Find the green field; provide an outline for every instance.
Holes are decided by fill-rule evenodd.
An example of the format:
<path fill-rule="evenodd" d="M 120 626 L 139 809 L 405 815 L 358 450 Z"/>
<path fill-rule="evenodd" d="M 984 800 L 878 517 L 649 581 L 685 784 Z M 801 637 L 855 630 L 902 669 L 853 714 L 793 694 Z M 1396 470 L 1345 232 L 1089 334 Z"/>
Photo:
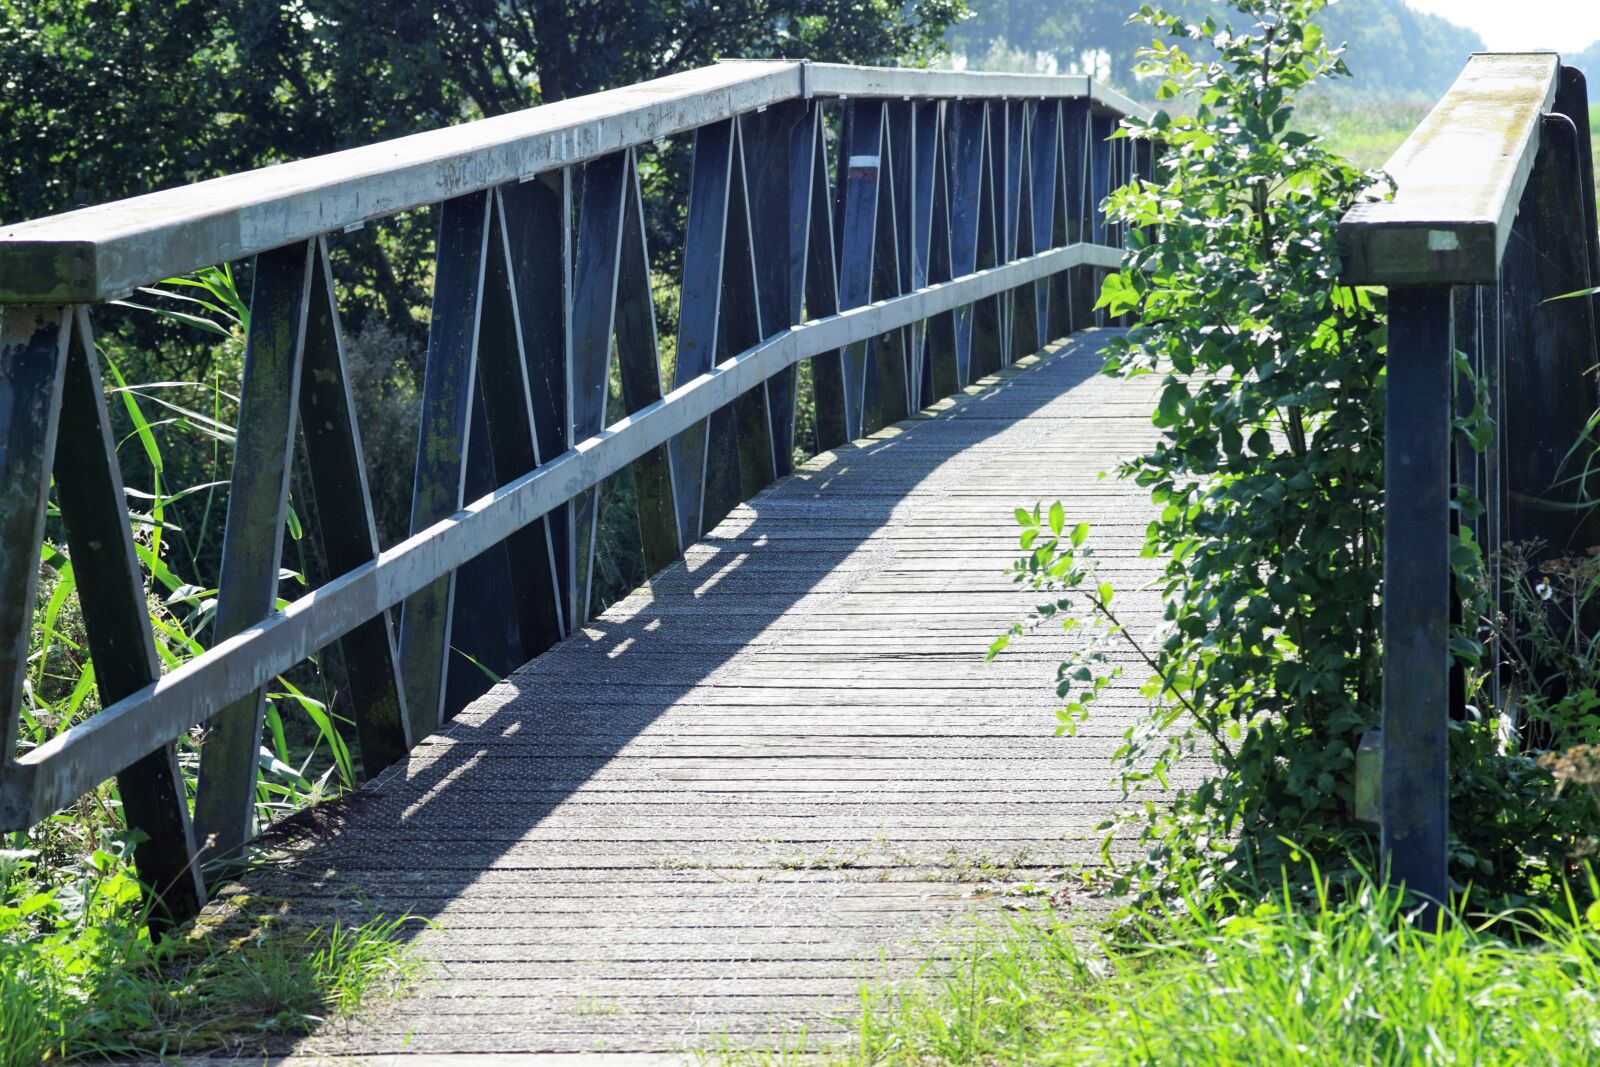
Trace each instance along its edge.
<path fill-rule="evenodd" d="M 1306 130 L 1325 136 L 1333 148 L 1361 167 L 1369 169 L 1381 168 L 1393 153 L 1428 112 L 1432 102 L 1422 99 L 1383 101 L 1330 93 L 1300 101 L 1297 124 Z"/>
<path fill-rule="evenodd" d="M 1385 101 L 1357 97 L 1340 93 L 1308 98 L 1300 101 L 1296 123 L 1303 129 L 1326 137 L 1331 147 L 1364 169 L 1380 169 L 1432 107 L 1432 101 L 1418 98 Z M 1591 139 L 1600 144 L 1600 108 L 1595 108 L 1590 115 Z M 1600 164 L 1594 169 L 1600 187 Z"/>

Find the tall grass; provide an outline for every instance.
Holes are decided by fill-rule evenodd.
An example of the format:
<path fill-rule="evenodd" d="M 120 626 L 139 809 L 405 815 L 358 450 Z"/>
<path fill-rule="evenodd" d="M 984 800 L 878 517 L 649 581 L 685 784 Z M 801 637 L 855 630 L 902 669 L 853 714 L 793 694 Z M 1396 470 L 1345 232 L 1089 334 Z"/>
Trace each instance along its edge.
<path fill-rule="evenodd" d="M 349 1014 L 408 983 L 420 973 L 420 963 L 404 944 L 407 919 L 372 918 L 355 925 L 302 923 L 257 900 L 223 906 L 185 936 L 153 943 L 145 928 L 140 889 L 127 870 L 125 855 L 98 849 L 68 885 L 37 888 L 48 879 L 28 870 L 38 858 L 17 850 L 0 855 L 0 1067 L 31 1067 L 52 1060 L 149 1053 L 171 1055 L 219 1049 L 253 1053 L 275 1038 L 308 1032 L 328 1014 Z"/>
<path fill-rule="evenodd" d="M 1281 896 L 1262 905 L 1227 897 L 1191 898 L 1178 907 L 1139 914 L 1112 936 L 1050 919 L 979 930 L 965 942 L 954 967 L 901 987 L 864 992 L 856 1046 L 838 1060 L 873 1064 L 980 1063 L 1087 1065 L 1299 1065 L 1592 1064 L 1600 1061 L 1600 906 L 1476 917 L 1457 909 L 1437 932 L 1412 926 L 1396 892 L 1367 883 L 1345 897 L 1322 892 L 1319 906 L 1294 907 Z"/>
<path fill-rule="evenodd" d="M 205 651 L 218 600 L 214 580 L 234 442 L 238 397 L 224 386 L 221 372 L 208 381 L 129 382 L 111 344 L 100 347 L 109 400 L 128 430 L 117 447 L 130 455 L 122 467 L 149 472 L 147 485 L 127 487 L 135 548 L 145 574 L 148 615 L 163 670 L 172 669 Z M 355 761 L 344 735 L 345 724 L 315 690 L 324 687 L 316 663 L 278 681 L 268 692 L 256 811 L 261 824 L 332 795 L 357 780 Z M 25 752 L 98 710 L 94 665 L 87 650 L 72 562 L 60 545 L 48 542 L 41 548 L 41 572 L 18 747 Z M 230 269 L 222 266 L 143 289 L 126 306 L 173 320 L 219 339 L 219 364 L 225 368 L 240 360 L 250 315 Z M 103 830 L 120 830 L 115 784 L 109 783 L 44 824 L 31 835 L 32 846 L 54 833 L 65 837 L 46 852 L 81 857 L 102 844 Z M 198 766 L 198 733 L 180 740 L 179 758 L 192 793 Z M 168 473 L 174 466 L 194 472 L 198 454 L 204 476 L 191 484 L 173 485 Z M 302 539 L 302 525 L 291 504 L 287 542 L 293 547 Z M 300 571 L 285 569 L 282 578 L 293 587 L 305 581 Z M 173 447 L 187 452 L 183 465 L 169 462 Z M 59 514 L 51 503 L 51 529 L 59 529 Z"/>
<path fill-rule="evenodd" d="M 307 1030 L 325 1014 L 352 1011 L 391 980 L 415 973 L 398 921 L 378 917 L 354 926 L 312 926 L 263 912 L 258 904 L 213 908 L 196 930 L 155 944 L 146 929 L 146 903 L 130 864 L 133 838 L 122 820 L 116 785 L 108 781 L 28 831 L 0 837 L 0 1067 L 74 1056 L 252 1047 L 249 1040 Z M 215 586 L 239 398 L 224 387 L 241 361 L 250 312 L 225 266 L 142 290 L 131 304 L 136 313 L 158 314 L 218 339 L 211 380 L 129 382 L 114 337 L 100 346 L 108 399 L 124 434 L 118 444 L 123 471 L 142 471 L 144 485 L 128 487 L 129 521 L 145 580 L 147 613 L 162 668 L 167 671 L 205 652 L 219 595 Z M 330 708 L 320 662 L 312 661 L 269 686 L 255 811 L 261 824 L 333 795 L 358 780 L 355 758 L 345 740 L 346 723 Z M 17 747 L 24 752 L 99 710 L 94 664 L 89 654 L 72 561 L 58 542 L 44 543 Z M 200 732 L 179 739 L 179 762 L 192 800 L 198 771 Z M 304 559 L 301 520 L 291 504 L 287 532 L 290 555 Z M 288 592 L 305 585 L 303 567 L 280 573 Z M 61 520 L 52 500 L 46 536 L 58 535 Z"/>

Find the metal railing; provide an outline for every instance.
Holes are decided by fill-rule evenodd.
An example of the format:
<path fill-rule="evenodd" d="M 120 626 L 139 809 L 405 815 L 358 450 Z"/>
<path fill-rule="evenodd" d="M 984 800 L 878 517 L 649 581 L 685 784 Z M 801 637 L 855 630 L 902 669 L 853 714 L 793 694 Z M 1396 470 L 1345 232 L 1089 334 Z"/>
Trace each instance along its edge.
<path fill-rule="evenodd" d="M 1542 540 L 1552 555 L 1570 554 L 1600 543 L 1600 512 L 1578 505 L 1585 488 L 1562 465 L 1587 435 L 1588 419 L 1600 403 L 1593 372 L 1600 359 L 1593 297 L 1553 300 L 1600 284 L 1587 90 L 1582 73 L 1546 53 L 1474 55 L 1457 82 L 1389 162 L 1394 199 L 1357 205 L 1342 221 L 1345 282 L 1388 286 L 1389 318 L 1385 462 L 1381 819 L 1383 847 L 1392 877 L 1437 903 L 1447 900 L 1449 720 L 1464 713 L 1464 685 L 1450 653 L 1450 633 L 1462 605 L 1452 586 L 1450 547 L 1459 523 L 1467 523 L 1488 562 L 1490 589 L 1503 589 L 1497 563 L 1502 545 Z M 1493 440 L 1482 453 L 1451 431 L 1478 397 L 1457 379 L 1456 359 L 1468 360 L 1488 405 Z M 1454 506 L 1460 489 L 1482 501 L 1482 515 L 1469 520 Z"/>
<path fill-rule="evenodd" d="M 397 761 L 473 694 L 447 685 L 455 649 L 513 670 L 587 620 L 601 480 L 632 467 L 646 574 L 665 566 L 741 500 L 790 469 L 799 362 L 811 359 L 819 449 L 846 444 L 1093 320 L 1098 276 L 1118 265 L 1121 236 L 1098 209 L 1112 187 L 1152 167 L 1144 146 L 1108 136 L 1136 105 L 1086 79 L 736 61 L 548 106 L 0 229 L 0 303 L 5 304 L 0 376 L 1 677 L 7 704 L 0 774 L 0 829 L 25 828 L 115 775 L 129 824 L 144 834 L 135 861 L 172 920 L 191 914 L 205 898 L 200 860 L 233 855 L 252 833 L 264 685 L 323 647 L 340 645 L 366 774 Z M 90 308 L 172 274 L 254 257 L 253 286 L 213 642 L 204 654 L 160 675 L 92 338 Z M 409 539 L 379 551 L 329 259 L 341 233 L 431 203 L 439 205 L 434 280 Z M 51 477 L 78 583 L 103 710 L 17 758 L 17 724 Z M 656 140 L 693 136 L 675 371 L 669 392 L 661 381 L 637 153 Z M 297 432 L 332 577 L 279 612 L 274 607 Z M 193 827 L 174 756 L 175 739 L 205 723 Z M 607 405 L 612 370 L 621 376 L 622 411 Z"/>

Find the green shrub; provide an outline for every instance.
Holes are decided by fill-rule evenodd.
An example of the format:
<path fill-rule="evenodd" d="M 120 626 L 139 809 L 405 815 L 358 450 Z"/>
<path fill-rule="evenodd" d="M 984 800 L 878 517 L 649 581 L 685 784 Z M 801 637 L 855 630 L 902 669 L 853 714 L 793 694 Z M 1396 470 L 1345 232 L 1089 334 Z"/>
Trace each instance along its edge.
<path fill-rule="evenodd" d="M 1129 792 L 1167 780 L 1183 758 L 1216 761 L 1204 783 L 1152 808 L 1141 832 L 1152 853 L 1137 881 L 1156 890 L 1189 877 L 1261 878 L 1270 887 L 1290 855 L 1286 837 L 1334 868 L 1347 848 L 1364 849 L 1366 835 L 1350 818 L 1356 746 L 1377 715 L 1379 650 L 1376 596 L 1381 570 L 1383 311 L 1380 295 L 1337 285 L 1336 227 L 1344 211 L 1371 179 L 1292 125 L 1297 92 L 1346 70 L 1312 20 L 1322 0 L 1236 0 L 1243 28 L 1207 20 L 1194 25 L 1146 6 L 1135 18 L 1178 41 L 1202 41 L 1214 58 L 1195 58 L 1179 43 L 1155 43 L 1144 53 L 1143 72 L 1160 78 L 1159 98 L 1181 98 L 1191 113 L 1127 122 L 1119 135 L 1151 144 L 1163 161 L 1157 178 L 1115 191 L 1106 204 L 1110 217 L 1133 228 L 1123 270 L 1107 278 L 1099 304 L 1113 314 L 1135 313 L 1139 322 L 1109 346 L 1107 374 L 1164 376 L 1153 421 L 1162 434 L 1153 449 L 1122 464 L 1116 474 L 1148 488 L 1160 515 L 1148 528 L 1144 552 L 1163 561 L 1158 587 L 1166 602 L 1165 625 L 1154 635 L 1124 629 L 1095 573 L 1082 528 L 1066 538 L 1063 513 L 1018 512 L 1025 528 L 1016 578 L 1059 595 L 1042 613 L 1100 633 L 1075 653 L 1059 678 L 1070 724 L 1111 676 L 1105 641 L 1128 643 L 1149 663 L 1151 709 L 1118 752 L 1119 780 Z M 1309 869 L 1302 863 L 1292 877 L 1303 885 Z"/>
<path fill-rule="evenodd" d="M 1198 783 L 1134 807 L 1107 835 L 1132 820 L 1147 854 L 1117 873 L 1112 887 L 1162 895 L 1189 881 L 1271 891 L 1283 881 L 1308 894 L 1313 860 L 1338 883 L 1359 864 L 1376 865 L 1375 827 L 1356 821 L 1353 805 L 1357 747 L 1380 716 L 1385 294 L 1338 284 L 1337 226 L 1354 199 L 1382 176 L 1361 172 L 1295 124 L 1296 95 L 1319 81 L 1349 74 L 1313 20 L 1324 0 L 1233 0 L 1245 25 L 1193 22 L 1146 7 L 1134 17 L 1174 40 L 1145 50 L 1142 72 L 1160 79 L 1158 97 L 1182 101 L 1186 112 L 1128 121 L 1118 135 L 1151 145 L 1162 162 L 1156 178 L 1115 190 L 1105 204 L 1111 218 L 1131 229 L 1123 270 L 1107 278 L 1098 306 L 1137 323 L 1108 346 L 1107 374 L 1160 376 L 1156 445 L 1115 472 L 1147 489 L 1159 515 L 1148 527 L 1143 553 L 1159 560 L 1165 621 L 1154 632 L 1129 630 L 1096 573 L 1086 525 L 1071 528 L 1063 507 L 1018 509 L 1023 555 L 1012 569 L 1016 580 L 1046 595 L 1026 625 L 1059 620 L 1077 635 L 1058 676 L 1064 730 L 1072 730 L 1119 671 L 1110 650 L 1129 651 L 1148 668 L 1148 707 L 1116 754 L 1117 779 L 1129 797 L 1152 785 L 1166 789 L 1182 760 L 1203 763 Z M 1506 905 L 1560 896 L 1574 843 L 1594 834 L 1596 807 L 1558 789 L 1548 769 L 1503 736 L 1495 707 L 1451 723 L 1452 879 Z M 1451 559 L 1469 621 L 1483 595 L 1479 550 L 1464 533 Z M 1457 661 L 1481 677 L 1486 651 L 1474 622 L 1453 635 Z M 1456 426 L 1461 438 L 1481 448 L 1489 429 L 1482 404 Z M 1478 503 L 1458 489 L 1457 505 L 1470 517 Z M 1476 386 L 1464 361 L 1457 361 L 1464 388 Z"/>

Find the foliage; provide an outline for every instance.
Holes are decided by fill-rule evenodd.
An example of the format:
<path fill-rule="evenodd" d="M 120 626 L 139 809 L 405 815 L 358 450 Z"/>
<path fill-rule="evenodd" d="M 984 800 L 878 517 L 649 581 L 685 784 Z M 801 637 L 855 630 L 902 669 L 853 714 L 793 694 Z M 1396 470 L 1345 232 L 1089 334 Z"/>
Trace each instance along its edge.
<path fill-rule="evenodd" d="M 372 918 L 356 925 L 312 926 L 275 913 L 266 903 L 245 899 L 214 907 L 191 933 L 152 944 L 141 909 L 139 887 L 127 868 L 127 841 L 108 838 L 63 882 L 33 849 L 0 850 L 0 1067 L 29 1067 L 50 1059 L 145 1053 L 174 1055 L 226 1048 L 241 1052 L 260 1048 L 264 1040 L 306 1032 L 328 1015 L 349 1015 L 419 975 L 420 965 L 405 943 L 409 918 Z"/>
<path fill-rule="evenodd" d="M 1148 906 L 1115 941 L 1054 918 L 976 931 L 950 961 L 929 966 L 923 982 L 864 991 L 855 1051 L 838 1061 L 877 1064 L 993 1063 L 1082 1065 L 1207 1064 L 1589 1064 L 1600 1054 L 1600 906 L 1517 912 L 1478 919 L 1458 909 L 1438 933 L 1403 922 L 1399 894 L 1362 879 L 1340 899 L 1319 881 L 1310 907 L 1285 891 L 1264 902 L 1190 890 L 1171 906 Z"/>
<path fill-rule="evenodd" d="M 210 639 L 217 595 L 214 580 L 221 517 L 225 514 L 237 400 L 220 382 L 166 381 L 130 386 L 115 360 L 106 353 L 107 400 L 130 426 L 119 447 L 141 458 L 150 480 L 148 490 L 129 488 L 133 541 L 144 573 L 147 612 L 161 667 L 169 671 L 203 652 Z M 333 708 L 334 687 L 315 661 L 282 677 L 268 691 L 256 808 L 261 824 L 331 796 L 358 781 L 356 758 L 343 736 L 351 724 Z M 40 570 L 18 736 L 18 751 L 33 749 L 101 708 L 79 603 L 73 562 L 61 542 L 60 518 L 52 497 Z M 124 829 L 117 785 L 111 780 L 16 838 L 16 847 L 31 849 L 38 861 L 27 865 L 40 893 L 60 890 L 77 878 L 81 860 Z M 144 311 L 182 319 L 185 325 L 223 338 L 224 358 L 237 358 L 249 313 L 227 269 L 210 269 L 141 290 L 131 303 Z M 193 731 L 179 740 L 178 759 L 191 797 L 198 768 L 199 733 Z M 288 554 L 295 555 L 303 525 L 291 505 Z M 285 572 L 289 597 L 303 581 L 303 567 Z"/>
<path fill-rule="evenodd" d="M 1025 556 L 1013 567 L 1016 580 L 1056 594 L 1035 616 L 1091 623 L 1101 634 L 1074 653 L 1060 679 L 1070 715 L 1081 715 L 1109 674 L 1104 641 L 1124 642 L 1148 661 L 1150 710 L 1117 753 L 1120 781 L 1128 792 L 1167 782 L 1188 755 L 1216 762 L 1203 783 L 1150 810 L 1141 838 L 1152 851 L 1141 877 L 1157 890 L 1194 870 L 1274 882 L 1285 863 L 1301 885 L 1308 869 L 1289 857 L 1307 855 L 1327 861 L 1366 842 L 1350 815 L 1357 741 L 1376 716 L 1383 353 L 1382 305 L 1371 293 L 1338 285 L 1334 231 L 1342 212 L 1371 179 L 1292 126 L 1295 96 L 1310 83 L 1347 72 L 1312 20 L 1322 0 L 1238 0 L 1247 27 L 1194 23 L 1144 7 L 1138 19 L 1176 39 L 1212 42 L 1220 58 L 1196 61 L 1177 43 L 1152 45 L 1141 69 L 1163 78 L 1159 96 L 1184 99 L 1194 113 L 1129 122 L 1122 135 L 1153 144 L 1166 161 L 1159 179 L 1118 190 L 1106 203 L 1112 217 L 1134 228 L 1123 272 L 1108 277 L 1099 304 L 1113 314 L 1136 312 L 1140 323 L 1108 347 L 1108 374 L 1164 376 L 1153 420 L 1162 436 L 1152 450 L 1125 462 L 1117 473 L 1148 488 L 1160 515 L 1149 525 L 1143 553 L 1164 560 L 1158 587 L 1166 605 L 1164 626 L 1152 635 L 1123 627 L 1083 545 L 1083 529 L 1063 538 L 1064 515 L 1019 512 Z"/>
<path fill-rule="evenodd" d="M 1600 742 L 1600 638 L 1595 635 L 1592 624 L 1600 593 L 1600 555 L 1549 558 L 1542 541 L 1506 544 L 1499 555 L 1505 606 L 1481 620 L 1503 669 L 1507 693 L 1500 705 L 1514 721 L 1507 724 L 1511 730 L 1529 726 L 1551 738 L 1555 747 Z M 1499 601 L 1486 587 L 1482 600 L 1487 603 Z"/>

